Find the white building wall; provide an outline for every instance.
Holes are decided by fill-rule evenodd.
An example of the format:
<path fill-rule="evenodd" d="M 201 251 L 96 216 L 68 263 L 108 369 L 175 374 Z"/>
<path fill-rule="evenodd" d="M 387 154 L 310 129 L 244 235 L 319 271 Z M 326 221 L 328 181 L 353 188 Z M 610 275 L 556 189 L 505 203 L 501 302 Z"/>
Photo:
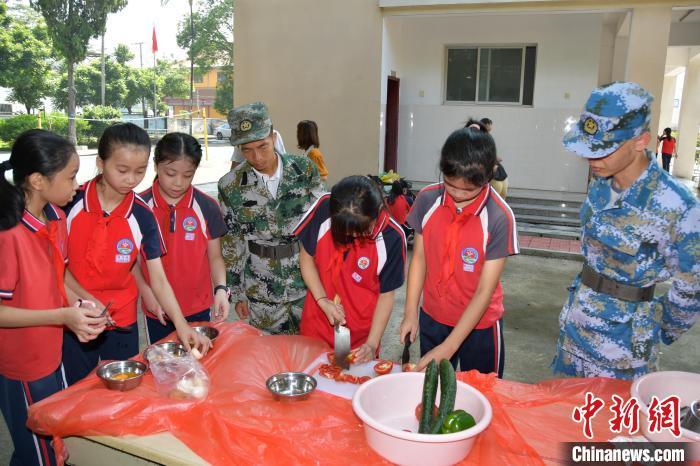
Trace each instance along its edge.
<path fill-rule="evenodd" d="M 577 118 L 592 88 L 598 85 L 602 30 L 601 14 L 579 14 L 499 15 L 386 16 L 382 62 L 383 82 L 389 70 L 395 70 L 400 79 L 399 172 L 409 179 L 428 182 L 437 180 L 439 151 L 446 137 L 471 117 L 488 117 L 494 120 L 494 138 L 509 175 L 511 187 L 522 189 L 582 193 L 586 191 L 588 170 L 586 162 L 562 149 L 561 138 L 567 121 Z M 537 54 L 533 107 L 494 105 L 444 105 L 445 46 L 449 44 L 505 45 L 514 44 L 537 44 Z M 382 102 L 386 103 L 385 82 L 382 86 Z"/>

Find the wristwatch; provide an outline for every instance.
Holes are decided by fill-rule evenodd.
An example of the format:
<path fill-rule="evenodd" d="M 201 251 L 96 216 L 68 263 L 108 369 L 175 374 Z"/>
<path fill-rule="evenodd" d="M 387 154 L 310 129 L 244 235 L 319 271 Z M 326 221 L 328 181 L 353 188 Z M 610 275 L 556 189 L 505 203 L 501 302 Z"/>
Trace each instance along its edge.
<path fill-rule="evenodd" d="M 226 293 L 227 297 L 230 297 L 231 293 L 231 292 L 228 286 L 224 285 L 218 285 L 213 289 L 214 294 L 216 294 L 218 290 L 224 290 Z"/>

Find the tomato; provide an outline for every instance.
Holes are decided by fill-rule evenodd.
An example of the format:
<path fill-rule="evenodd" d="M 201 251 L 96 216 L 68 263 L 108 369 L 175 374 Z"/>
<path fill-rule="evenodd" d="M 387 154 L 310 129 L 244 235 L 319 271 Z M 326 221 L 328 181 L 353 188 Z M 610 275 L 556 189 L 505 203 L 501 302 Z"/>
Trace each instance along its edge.
<path fill-rule="evenodd" d="M 336 381 L 340 382 L 344 382 L 356 384 L 359 383 L 359 379 L 357 376 L 347 373 L 340 373 L 338 377 L 337 376 Z"/>
<path fill-rule="evenodd" d="M 381 360 L 374 366 L 374 370 L 377 375 L 383 375 L 387 374 L 391 372 L 393 368 L 393 362 L 389 361 Z"/>
<path fill-rule="evenodd" d="M 402 372 L 414 372 L 417 366 L 416 364 L 412 363 L 406 363 L 402 365 Z"/>
<path fill-rule="evenodd" d="M 366 382 L 372 379 L 372 377 L 370 376 L 363 376 L 359 377 L 358 383 L 361 384 Z"/>
<path fill-rule="evenodd" d="M 327 354 L 327 358 L 330 365 L 336 365 L 335 354 L 334 352 L 328 352 Z"/>
<path fill-rule="evenodd" d="M 341 368 L 330 364 L 322 364 L 319 369 L 319 374 L 324 377 L 331 379 L 336 379 L 341 373 Z"/>
<path fill-rule="evenodd" d="M 416 419 L 420 422 L 421 417 L 422 413 L 422 403 L 420 403 L 416 406 L 415 411 L 415 415 Z M 436 418 L 438 415 L 438 409 L 437 405 L 433 405 L 433 418 Z"/>
<path fill-rule="evenodd" d="M 357 350 L 354 350 L 350 352 L 347 357 L 347 361 L 351 364 L 354 364 L 357 360 Z"/>

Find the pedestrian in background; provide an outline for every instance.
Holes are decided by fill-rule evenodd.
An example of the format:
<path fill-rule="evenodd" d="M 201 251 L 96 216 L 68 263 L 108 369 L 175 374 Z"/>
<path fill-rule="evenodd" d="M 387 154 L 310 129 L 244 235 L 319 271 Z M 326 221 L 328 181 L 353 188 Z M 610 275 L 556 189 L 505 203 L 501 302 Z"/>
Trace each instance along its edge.
<path fill-rule="evenodd" d="M 324 183 L 326 181 L 329 173 L 322 154 L 319 149 L 320 146 L 318 132 L 318 127 L 315 121 L 307 120 L 303 120 L 298 123 L 297 128 L 297 135 L 298 147 L 304 150 L 304 155 L 313 161 L 317 168 L 321 179 Z"/>

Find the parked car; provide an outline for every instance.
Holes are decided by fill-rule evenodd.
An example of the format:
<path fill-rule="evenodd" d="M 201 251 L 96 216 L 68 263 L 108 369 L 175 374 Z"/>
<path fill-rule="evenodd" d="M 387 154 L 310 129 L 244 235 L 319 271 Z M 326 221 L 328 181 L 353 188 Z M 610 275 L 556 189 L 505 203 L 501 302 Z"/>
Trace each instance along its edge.
<path fill-rule="evenodd" d="M 228 123 L 224 123 L 216 128 L 216 137 L 219 141 L 225 138 L 230 138 L 231 134 L 231 130 L 229 125 Z"/>

